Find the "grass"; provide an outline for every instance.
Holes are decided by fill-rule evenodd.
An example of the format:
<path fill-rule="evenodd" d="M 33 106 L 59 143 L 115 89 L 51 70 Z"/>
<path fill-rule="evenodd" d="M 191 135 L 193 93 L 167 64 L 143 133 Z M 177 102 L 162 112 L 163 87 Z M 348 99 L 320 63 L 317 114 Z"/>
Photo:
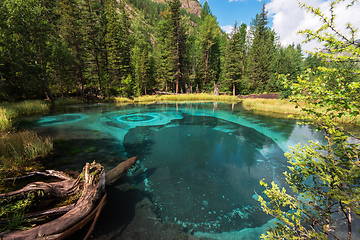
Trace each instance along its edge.
<path fill-rule="evenodd" d="M 7 131 L 7 130 L 11 129 L 12 126 L 11 121 L 11 115 L 9 111 L 7 109 L 3 108 L 0 105 L 0 133 Z"/>
<path fill-rule="evenodd" d="M 11 130 L 12 126 L 12 119 L 17 117 L 34 114 L 39 113 L 37 114 L 44 113 L 45 113 L 49 111 L 49 106 L 45 101 L 35 100 L 27 100 L 29 101 L 25 101 L 16 103 L 0 103 L 0 134 Z"/>
<path fill-rule="evenodd" d="M 301 119 L 303 117 L 305 117 L 306 113 L 302 112 L 300 108 L 295 108 L 295 103 L 288 102 L 290 100 L 272 99 L 243 99 L 242 103 L 242 107 L 246 110 L 252 111 L 256 114 L 267 116 L 277 117 L 284 118 Z M 360 124 L 360 114 L 356 118 L 352 118 L 347 116 L 343 116 L 340 118 L 333 119 L 337 122 L 347 130 L 351 132 L 358 131 Z M 326 109 L 319 109 L 320 113 Z"/>
<path fill-rule="evenodd" d="M 258 113 L 262 115 L 268 115 L 279 114 L 283 117 L 290 118 L 297 118 L 302 115 L 304 115 L 304 113 L 300 111 L 300 109 L 299 108 L 295 108 L 295 103 L 292 103 L 287 100 L 275 99 L 243 99 L 242 101 L 242 105 L 245 110 L 254 111 L 252 112 Z"/>
<path fill-rule="evenodd" d="M 201 93 L 203 94 L 183 94 L 163 95 L 150 95 L 138 97 L 134 99 L 134 102 L 138 102 L 139 103 L 143 102 L 170 101 L 211 101 L 232 102 L 238 102 L 242 101 L 237 97 L 235 96 L 223 95 L 217 96 L 209 94 Z"/>
<path fill-rule="evenodd" d="M 28 115 L 38 113 L 45 113 L 49 111 L 49 105 L 45 101 L 37 100 L 28 100 L 24 101 L 15 103 L 0 103 L 0 108 L 7 109 L 8 112 L 11 117 L 16 117 Z"/>
<path fill-rule="evenodd" d="M 44 157 L 50 153 L 53 149 L 53 145 L 52 141 L 48 138 L 43 138 L 38 136 L 35 132 L 29 131 L 10 133 L 3 135 L 0 139 L 0 163 L 1 169 L 0 169 L 2 177 L 11 177 L 16 176 L 28 171 L 33 171 L 40 168 L 40 163 L 36 160 L 40 157 Z"/>
<path fill-rule="evenodd" d="M 143 95 L 145 96 L 136 97 L 134 100 L 134 102 L 141 103 L 155 102 L 158 100 L 156 100 L 158 96 L 156 95 Z"/>

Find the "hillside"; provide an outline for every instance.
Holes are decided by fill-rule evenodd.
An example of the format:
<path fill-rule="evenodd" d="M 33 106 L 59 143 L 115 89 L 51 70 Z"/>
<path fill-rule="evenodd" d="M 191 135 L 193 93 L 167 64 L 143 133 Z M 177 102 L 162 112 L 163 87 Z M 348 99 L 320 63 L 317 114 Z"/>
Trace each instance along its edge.
<path fill-rule="evenodd" d="M 166 11 L 168 6 L 165 0 L 126 0 L 125 7 L 131 18 L 136 15 L 140 14 L 145 20 L 149 25 L 155 26 L 157 21 L 161 21 L 161 13 Z M 181 4 L 182 2 L 181 13 L 183 15 L 188 16 L 193 23 L 197 23 L 200 18 L 200 14 L 202 8 L 199 2 L 195 0 L 180 0 Z"/>
<path fill-rule="evenodd" d="M 182 8 L 186 10 L 188 12 L 197 15 L 199 18 L 200 16 L 201 10 L 202 8 L 200 4 L 197 0 L 180 0 L 180 1 L 182 4 Z M 165 0 L 151 0 L 154 2 L 161 3 L 165 4 Z"/>

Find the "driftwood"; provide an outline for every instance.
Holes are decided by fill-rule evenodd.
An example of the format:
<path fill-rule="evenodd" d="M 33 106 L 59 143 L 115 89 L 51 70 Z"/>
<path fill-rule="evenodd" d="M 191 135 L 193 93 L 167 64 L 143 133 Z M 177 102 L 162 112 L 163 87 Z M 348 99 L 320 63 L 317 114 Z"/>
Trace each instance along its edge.
<path fill-rule="evenodd" d="M 114 184 L 117 180 L 121 178 L 123 174 L 124 174 L 136 163 L 137 159 L 137 157 L 133 157 L 129 159 L 128 160 L 121 163 L 119 165 L 108 172 L 107 172 L 105 176 L 106 184 L 108 186 Z"/>
<path fill-rule="evenodd" d="M 105 171 L 101 165 L 96 163 L 87 163 L 82 172 L 76 179 L 72 179 L 61 172 L 51 171 L 47 171 L 47 173 L 31 173 L 32 176 L 36 174 L 50 176 L 58 175 L 62 181 L 49 183 L 39 182 L 31 183 L 19 190 L 5 194 L 0 194 L 0 201 L 12 201 L 26 197 L 32 194 L 37 198 L 62 198 L 72 196 L 81 195 L 75 204 L 73 203 L 66 206 L 44 210 L 42 211 L 25 215 L 26 219 L 46 216 L 61 215 L 61 216 L 49 222 L 27 230 L 10 232 L 6 232 L 0 233 L 0 239 L 63 239 L 71 235 L 93 220 L 91 227 L 84 239 L 88 239 L 95 225 L 99 215 L 106 202 L 105 185 L 110 185 L 114 183 L 136 163 L 136 157 L 127 160 L 121 163 L 105 175 Z M 44 194 L 39 194 L 40 191 Z"/>

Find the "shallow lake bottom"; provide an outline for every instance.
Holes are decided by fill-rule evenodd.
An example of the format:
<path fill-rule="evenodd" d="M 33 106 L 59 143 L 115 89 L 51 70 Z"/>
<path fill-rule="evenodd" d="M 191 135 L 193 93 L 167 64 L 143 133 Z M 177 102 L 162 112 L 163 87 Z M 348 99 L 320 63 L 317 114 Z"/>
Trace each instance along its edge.
<path fill-rule="evenodd" d="M 34 128 L 41 133 L 52 136 L 55 140 L 55 157 L 48 165 L 58 169 L 80 171 L 86 162 L 95 160 L 104 165 L 107 171 L 129 157 L 138 156 L 138 161 L 136 165 L 120 183 L 108 190 L 109 199 L 93 235 L 95 239 L 258 239 L 265 227 L 272 223 L 271 217 L 262 212 L 256 199 L 263 190 L 259 184 L 259 180 L 265 178 L 267 182 L 273 181 L 281 186 L 285 186 L 283 174 L 287 167 L 287 160 L 284 156 L 284 152 L 297 143 L 305 143 L 311 139 L 322 140 L 322 135 L 307 126 L 298 126 L 295 121 L 259 117 L 228 104 L 165 104 L 122 106 L 81 106 L 69 109 L 66 113 L 54 114 L 34 120 Z"/>

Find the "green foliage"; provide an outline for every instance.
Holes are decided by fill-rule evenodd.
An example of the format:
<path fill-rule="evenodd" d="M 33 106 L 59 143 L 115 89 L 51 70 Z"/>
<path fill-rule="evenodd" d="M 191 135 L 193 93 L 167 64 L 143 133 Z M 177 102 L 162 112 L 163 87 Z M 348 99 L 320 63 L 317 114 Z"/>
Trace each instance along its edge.
<path fill-rule="evenodd" d="M 218 81 L 221 73 L 221 48 L 221 40 L 220 36 L 221 30 L 217 23 L 216 18 L 210 13 L 205 16 L 201 22 L 198 39 L 197 40 L 198 57 L 197 58 L 197 71 L 196 75 L 197 81 L 196 83 L 200 85 L 206 91 L 209 84 L 211 89 L 213 87 L 213 83 Z"/>
<path fill-rule="evenodd" d="M 110 78 L 110 87 L 114 89 L 117 93 L 127 97 L 128 91 L 124 92 L 123 89 L 127 88 L 124 83 L 123 83 L 131 72 L 130 68 L 131 68 L 129 32 L 130 27 L 129 22 L 129 18 L 125 10 L 123 5 L 118 6 L 117 1 L 109 0 L 107 3 L 105 11 L 107 23 L 106 28 L 107 26 L 105 38 L 107 56 L 108 66 L 108 70 Z M 117 11 L 120 7 L 120 12 Z"/>
<path fill-rule="evenodd" d="M 2 13 L 0 19 L 0 100 L 16 100 L 25 98 L 50 99 L 79 96 L 86 98 L 86 88 L 97 89 L 99 97 L 124 96 L 136 96 L 162 90 L 177 92 L 213 92 L 214 82 L 221 83 L 224 90 L 244 94 L 252 92 L 277 91 L 283 90 L 281 85 L 274 76 L 274 72 L 294 74 L 294 69 L 287 69 L 286 64 L 280 64 L 283 69 L 274 69 L 278 62 L 285 63 L 288 58 L 295 57 L 288 54 L 290 47 L 275 55 L 275 34 L 267 26 L 267 14 L 264 8 L 254 21 L 252 34 L 245 37 L 249 52 L 249 61 L 244 61 L 243 54 L 225 59 L 232 52 L 225 53 L 228 37 L 222 32 L 206 1 L 203 5 L 200 18 L 180 7 L 181 2 L 177 0 L 167 1 L 160 3 L 149 0 L 128 0 L 124 1 L 106 0 L 81 0 L 37 1 L 33 0 L 11 1 L 0 1 L 0 9 Z M 126 86 L 126 80 L 131 75 L 133 87 Z M 245 66 L 241 71 L 235 69 L 239 64 Z M 307 64 L 314 66 L 314 61 L 309 58 Z M 240 29 L 242 41 L 244 36 L 244 31 Z"/>
<path fill-rule="evenodd" d="M 290 45 L 287 47 L 280 47 L 277 53 L 278 54 L 277 59 L 276 66 L 277 64 L 276 73 L 279 74 L 286 75 L 288 81 L 296 82 L 298 76 L 304 72 L 302 52 L 300 44 L 295 47 L 294 45 Z M 281 98 L 288 98 L 291 94 L 291 90 L 288 88 L 284 88 L 282 80 L 277 80 L 275 84 L 276 90 L 281 92 Z"/>
<path fill-rule="evenodd" d="M 144 18 L 150 25 L 155 26 L 158 21 L 161 21 L 162 16 L 161 14 L 166 12 L 168 5 L 164 3 L 151 1 L 152 0 L 127 0 L 127 2 L 140 11 Z M 189 13 L 184 9 L 180 9 L 181 14 L 190 18 L 191 21 L 196 23 L 199 21 L 199 17 L 197 15 Z"/>
<path fill-rule="evenodd" d="M 11 123 L 11 115 L 7 109 L 2 107 L 0 107 L 0 133 L 2 133 L 11 129 L 12 124 Z"/>
<path fill-rule="evenodd" d="M 243 24 L 238 28 L 237 23 L 235 23 L 234 29 L 230 35 L 230 39 L 228 41 L 226 50 L 225 55 L 225 76 L 226 74 L 225 80 L 230 89 L 231 89 L 234 96 L 236 95 L 236 84 L 240 88 L 238 92 L 242 93 L 246 92 L 244 82 L 242 81 L 245 73 L 246 59 L 246 47 L 247 49 L 246 40 L 246 28 L 247 28 L 246 24 Z"/>
<path fill-rule="evenodd" d="M 306 30 L 301 32 L 307 37 L 306 41 L 314 40 L 323 41 L 328 51 L 319 52 L 315 54 L 329 63 L 319 67 L 314 76 L 310 71 L 299 76 L 296 81 L 290 81 L 290 88 L 293 92 L 292 101 L 306 114 L 304 118 L 315 126 L 325 134 L 326 144 L 312 142 L 308 145 L 303 146 L 299 144 L 286 155 L 291 165 L 285 174 L 287 182 L 294 194 L 287 193 L 274 184 L 270 188 L 265 182 L 260 183 L 266 188 L 265 193 L 270 200 L 260 199 L 263 210 L 280 220 L 263 238 L 268 239 L 284 238 L 289 239 L 351 239 L 354 230 L 352 219 L 360 217 L 360 192 L 359 183 L 360 171 L 358 133 L 351 133 L 337 123 L 345 116 L 349 118 L 348 124 L 360 125 L 355 119 L 360 113 L 359 96 L 360 85 L 359 80 L 359 68 L 354 66 L 360 57 L 360 49 L 354 42 L 356 30 L 351 24 L 347 25 L 348 35 L 342 34 L 334 25 L 334 10 L 340 2 L 353 2 L 352 1 L 331 1 L 330 5 L 329 16 L 319 10 L 301 3 L 300 6 L 311 12 L 323 21 L 323 26 L 316 31 Z M 346 236 L 341 236 L 340 229 L 344 230 Z M 329 34 L 328 29 L 333 31 Z"/>
<path fill-rule="evenodd" d="M 24 215 L 33 202 L 33 197 L 28 197 L 30 198 L 22 199 L 14 202 L 4 203 L 6 202 L 1 202 L 0 215 L 1 218 L 5 218 L 5 217 L 9 219 L 7 224 L 5 224 L 5 229 L 8 230 L 14 230 L 25 229 L 22 225 L 24 221 Z"/>
<path fill-rule="evenodd" d="M 267 12 L 265 9 L 265 2 L 261 13 L 257 15 L 253 22 L 251 27 L 252 41 L 251 46 L 249 52 L 249 59 L 248 61 L 249 65 L 248 69 L 249 73 L 250 85 L 250 89 L 255 92 L 260 93 L 271 90 L 276 90 L 269 84 L 269 80 L 271 79 L 274 72 L 273 66 L 274 60 L 273 62 L 276 47 L 275 44 L 275 33 L 267 26 L 268 22 Z"/>
<path fill-rule="evenodd" d="M 1 71 L 0 69 L 3 90 L 1 95 L 15 100 L 17 99 L 35 97 L 44 97 L 45 93 L 52 100 L 52 94 L 48 87 L 49 77 L 48 73 L 54 63 L 54 45 L 56 45 L 56 35 L 54 26 L 57 16 L 54 11 L 55 1 L 37 1 L 33 0 L 21 1 L 11 1 L 5 0 L 0 3 L 1 10 L 4 17 L 0 29 L 0 46 L 0 55 L 5 61 L 1 62 Z"/>
<path fill-rule="evenodd" d="M 163 20 L 158 23 L 157 39 L 158 55 L 157 59 L 158 71 L 158 82 L 161 88 L 167 91 L 169 87 L 173 92 L 177 93 L 181 91 L 183 87 L 188 65 L 187 60 L 187 47 L 186 22 L 182 21 L 180 10 L 181 2 L 177 0 L 168 1 L 169 7 L 167 11 L 163 16 Z"/>

